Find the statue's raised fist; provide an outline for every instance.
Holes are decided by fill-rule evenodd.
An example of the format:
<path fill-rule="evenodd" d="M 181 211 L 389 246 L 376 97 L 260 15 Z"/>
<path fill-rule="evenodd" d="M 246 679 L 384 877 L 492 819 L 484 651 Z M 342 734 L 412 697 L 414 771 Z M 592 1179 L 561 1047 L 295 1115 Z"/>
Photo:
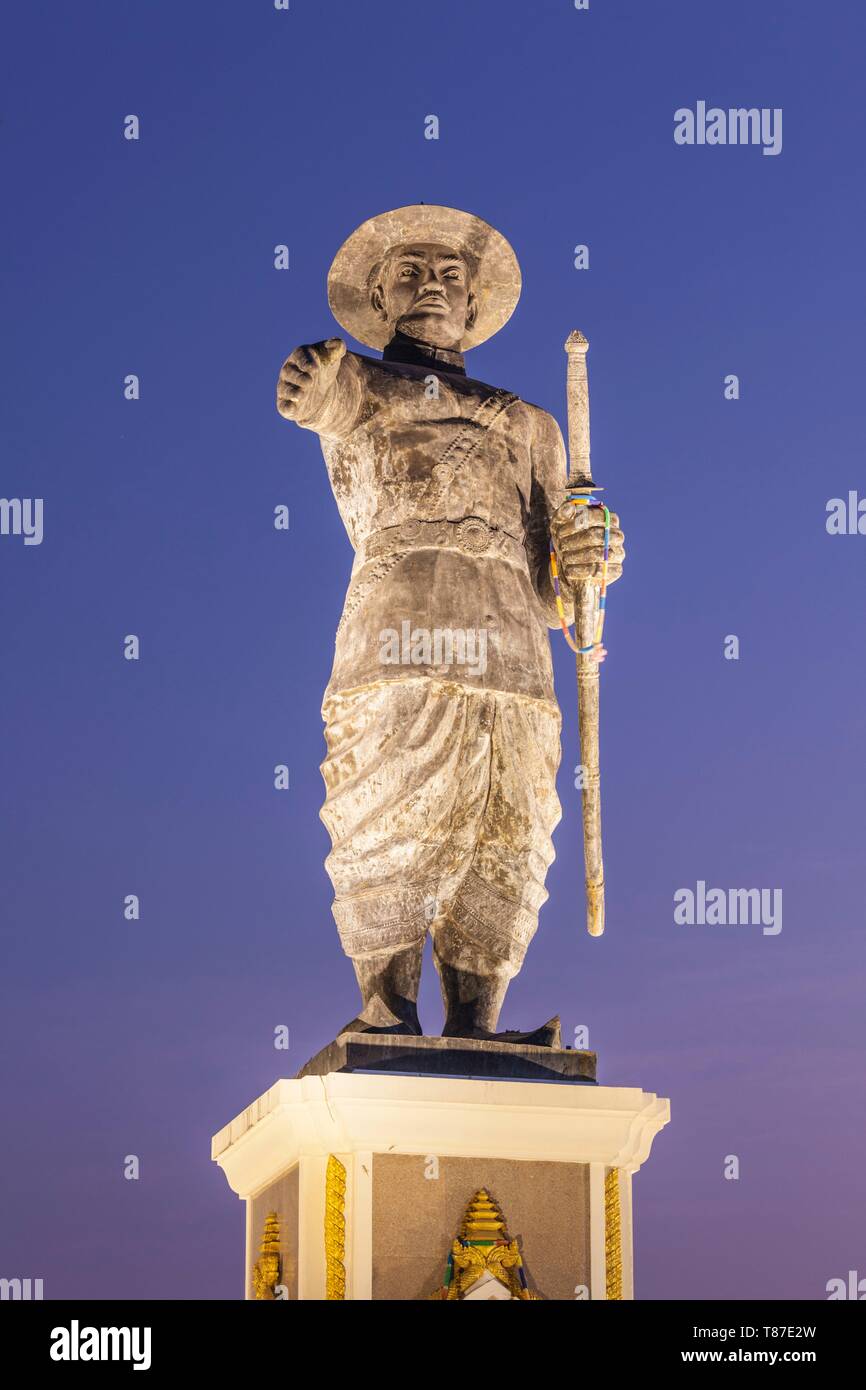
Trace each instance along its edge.
<path fill-rule="evenodd" d="M 296 420 L 315 415 L 325 402 L 334 385 L 341 361 L 347 349 L 342 339 L 334 337 L 319 343 L 300 346 L 293 351 L 282 366 L 277 383 L 277 410 L 285 419 Z"/>

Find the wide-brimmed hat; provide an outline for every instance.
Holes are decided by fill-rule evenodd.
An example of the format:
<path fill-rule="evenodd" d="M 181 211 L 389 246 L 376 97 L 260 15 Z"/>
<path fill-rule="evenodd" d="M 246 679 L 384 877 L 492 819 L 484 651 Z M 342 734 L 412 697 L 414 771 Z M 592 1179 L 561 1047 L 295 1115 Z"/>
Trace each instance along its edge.
<path fill-rule="evenodd" d="M 506 239 L 488 223 L 469 213 L 439 205 L 417 204 L 396 209 L 366 220 L 343 244 L 332 262 L 328 278 L 328 298 L 332 312 L 342 327 L 360 342 L 381 350 L 388 342 L 392 331 L 376 314 L 369 300 L 376 272 L 387 252 L 402 244 L 434 243 L 444 245 L 464 256 L 472 273 L 472 288 L 477 300 L 477 317 L 462 342 L 464 349 L 478 345 L 500 330 L 512 314 L 521 292 L 521 273 L 515 253 Z"/>

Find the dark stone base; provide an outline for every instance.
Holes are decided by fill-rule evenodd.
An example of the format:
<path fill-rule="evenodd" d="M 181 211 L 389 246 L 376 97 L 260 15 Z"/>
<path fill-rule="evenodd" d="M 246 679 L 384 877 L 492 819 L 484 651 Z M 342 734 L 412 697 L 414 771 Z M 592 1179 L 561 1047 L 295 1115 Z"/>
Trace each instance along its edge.
<path fill-rule="evenodd" d="M 298 1077 L 357 1071 L 508 1080 L 525 1080 L 572 1084 L 596 1084 L 596 1052 L 457 1038 L 402 1036 L 364 1033 L 344 1032 L 312 1058 L 298 1073 Z"/>

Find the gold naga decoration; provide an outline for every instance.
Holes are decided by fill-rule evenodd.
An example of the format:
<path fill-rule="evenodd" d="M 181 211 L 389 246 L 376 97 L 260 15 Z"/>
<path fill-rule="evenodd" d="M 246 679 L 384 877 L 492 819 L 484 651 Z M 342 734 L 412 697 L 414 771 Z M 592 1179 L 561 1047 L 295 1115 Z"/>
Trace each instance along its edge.
<path fill-rule="evenodd" d="M 621 1220 L 620 1181 L 618 1169 L 613 1168 L 607 1172 L 605 1179 L 605 1249 L 606 1271 L 606 1299 L 618 1301 L 623 1299 L 622 1243 Z"/>
<path fill-rule="evenodd" d="M 346 1168 L 336 1156 L 330 1155 L 327 1162 L 325 1192 L 325 1224 L 324 1228 L 326 1263 L 326 1301 L 346 1300 L 345 1246 L 346 1240 L 345 1206 L 346 1200 Z"/>
<path fill-rule="evenodd" d="M 435 1300 L 451 1301 L 467 1299 L 475 1285 L 484 1278 L 495 1280 L 512 1300 L 538 1300 L 540 1296 L 528 1288 L 518 1243 L 508 1236 L 505 1219 L 498 1205 L 486 1189 L 482 1188 L 475 1193 L 468 1206 L 458 1236 L 453 1242 L 448 1261 L 444 1285 L 429 1297 Z"/>
<path fill-rule="evenodd" d="M 275 1287 L 281 1283 L 281 1262 L 279 1220 L 276 1212 L 271 1211 L 266 1218 L 260 1248 L 260 1256 L 253 1266 L 252 1275 L 254 1298 L 258 1300 L 275 1300 Z"/>

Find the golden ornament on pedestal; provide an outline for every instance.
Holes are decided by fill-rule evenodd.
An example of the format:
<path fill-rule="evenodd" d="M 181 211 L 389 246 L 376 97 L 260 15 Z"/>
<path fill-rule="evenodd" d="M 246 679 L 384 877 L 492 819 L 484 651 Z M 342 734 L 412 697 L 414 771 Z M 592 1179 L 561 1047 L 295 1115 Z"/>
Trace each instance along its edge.
<path fill-rule="evenodd" d="M 275 1300 L 275 1287 L 281 1282 L 281 1263 L 279 1221 L 276 1212 L 271 1211 L 266 1218 L 260 1249 L 260 1256 L 253 1266 L 252 1275 L 254 1295 L 256 1300 Z"/>
<path fill-rule="evenodd" d="M 502 1212 L 487 1190 L 483 1188 L 476 1192 L 469 1204 L 458 1236 L 453 1243 L 446 1274 L 446 1283 L 430 1297 L 435 1300 L 538 1300 L 539 1296 L 528 1288 L 523 1270 L 523 1264 L 517 1240 L 510 1240 Z"/>

